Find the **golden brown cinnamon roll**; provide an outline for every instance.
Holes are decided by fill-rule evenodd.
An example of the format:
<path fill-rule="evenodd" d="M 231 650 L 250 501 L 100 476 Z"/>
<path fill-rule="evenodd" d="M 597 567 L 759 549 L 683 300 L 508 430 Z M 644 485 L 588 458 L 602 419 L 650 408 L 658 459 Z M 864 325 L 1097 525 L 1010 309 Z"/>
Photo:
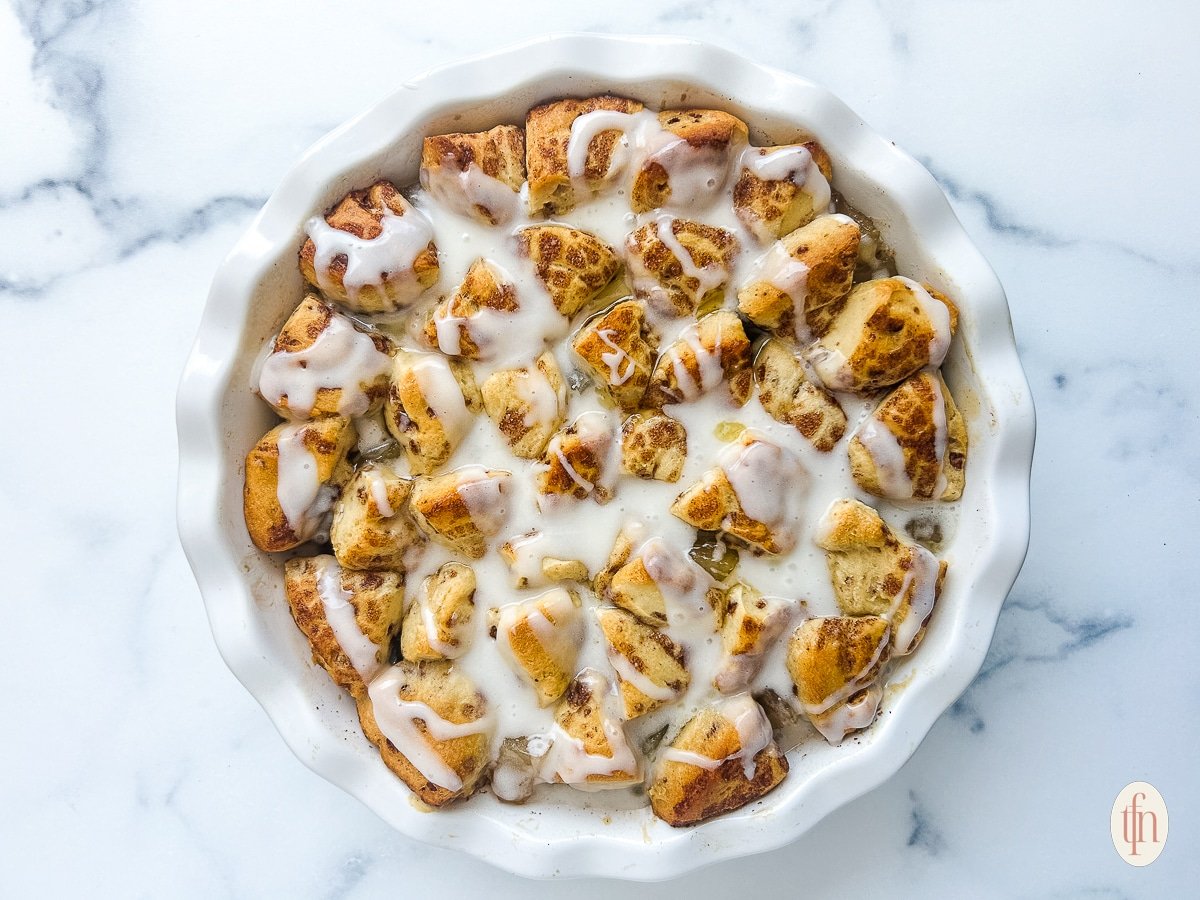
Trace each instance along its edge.
<path fill-rule="evenodd" d="M 623 300 L 586 321 L 572 340 L 572 347 L 597 385 L 599 393 L 627 412 L 636 410 L 640 405 L 650 378 L 656 343 L 646 321 L 642 304 L 634 300 Z"/>
<path fill-rule="evenodd" d="M 449 356 L 459 356 L 469 359 L 487 359 L 504 340 L 512 322 L 512 316 L 520 307 L 514 286 L 503 271 L 486 259 L 480 258 L 472 263 L 462 282 L 451 296 L 444 299 L 435 307 L 423 331 L 425 343 Z"/>
<path fill-rule="evenodd" d="M 850 290 L 857 260 L 861 233 L 858 224 L 846 215 L 823 215 L 777 241 L 757 260 L 749 279 L 738 291 L 739 311 L 756 324 L 780 333 L 804 337 L 825 335 Z"/>
<path fill-rule="evenodd" d="M 556 712 L 551 745 L 542 764 L 544 778 L 587 790 L 624 787 L 642 781 L 641 761 L 624 732 L 619 711 L 619 700 L 606 677 L 593 668 L 586 668 L 571 681 Z"/>
<path fill-rule="evenodd" d="M 941 590 L 948 566 L 921 545 L 901 540 L 880 517 L 876 511 L 856 500 L 844 499 L 833 503 L 818 525 L 816 542 L 825 551 L 838 605 L 847 615 L 875 615 L 891 622 L 892 655 L 901 656 L 912 652 L 923 636 Z"/>
<path fill-rule="evenodd" d="M 741 165 L 733 190 L 734 209 L 740 220 L 763 244 L 780 238 L 826 212 L 830 205 L 832 168 L 828 155 L 818 142 L 810 140 L 802 143 L 762 148 L 747 148 L 740 160 Z"/>
<path fill-rule="evenodd" d="M 612 468 L 610 459 L 613 440 L 605 415 L 594 411 L 582 414 L 564 429 L 554 434 L 542 455 L 541 462 L 544 467 L 537 475 L 538 504 L 544 509 L 553 504 L 560 498 L 591 499 L 602 504 L 612 499 L 612 490 L 608 483 Z"/>
<path fill-rule="evenodd" d="M 530 260 L 536 275 L 547 291 L 556 309 L 566 317 L 571 318 L 600 294 L 620 269 L 620 259 L 612 248 L 590 233 L 563 225 L 539 225 L 521 229 L 517 234 L 519 253 Z"/>
<path fill-rule="evenodd" d="M 643 109 L 642 104 L 636 101 L 612 96 L 600 96 L 584 99 L 564 99 L 536 106 L 528 112 L 526 124 L 529 207 L 531 213 L 561 214 L 571 209 L 577 201 L 577 186 L 589 192 L 599 191 L 607 182 L 614 154 L 623 135 L 622 129 L 606 128 L 588 136 L 576 151 L 578 170 L 573 177 L 568 151 L 572 141 L 572 125 L 580 116 L 599 111 L 633 114 Z"/>
<path fill-rule="evenodd" d="M 721 661 L 714 680 L 714 686 L 723 694 L 729 695 L 748 689 L 749 684 L 759 673 L 765 656 L 791 620 L 796 611 L 795 604 L 777 597 L 766 597 L 749 585 L 739 582 L 725 592 L 721 631 L 722 649 Z"/>
<path fill-rule="evenodd" d="M 310 644 L 313 660 L 325 669 L 333 681 L 357 698 L 366 697 L 366 686 L 386 664 L 391 643 L 400 630 L 404 580 L 400 573 L 354 571 L 341 568 L 331 555 L 289 559 L 284 566 L 284 591 L 294 620 Z"/>
<path fill-rule="evenodd" d="M 806 716 L 830 743 L 837 744 L 850 732 L 866 728 L 874 720 L 881 697 L 876 681 L 889 654 L 890 629 L 886 620 L 875 616 L 814 618 L 801 623 L 793 633 L 788 646 L 787 666 L 795 685 L 795 691 Z"/>
<path fill-rule="evenodd" d="M 341 488 L 350 477 L 352 470 L 345 457 L 356 441 L 356 430 L 351 420 L 340 416 L 333 416 L 306 422 L 280 424 L 268 432 L 246 456 L 244 490 L 244 518 L 250 538 L 261 551 L 276 552 L 291 549 L 313 538 L 322 528 Z"/>
<path fill-rule="evenodd" d="M 547 351 L 537 358 L 532 365 L 493 373 L 481 386 L 484 409 L 506 440 L 515 456 L 531 460 L 541 455 L 551 437 L 563 423 L 566 407 L 565 385 L 553 353 Z"/>
<path fill-rule="evenodd" d="M 646 714 L 674 700 L 686 690 L 691 677 L 686 667 L 684 650 L 661 631 L 645 624 L 629 612 L 612 606 L 596 610 L 597 620 L 608 645 L 608 658 L 616 675 L 618 688 L 623 702 L 625 719 L 633 719 Z"/>
<path fill-rule="evenodd" d="M 481 559 L 486 552 L 488 539 L 499 531 L 507 517 L 507 489 L 512 476 L 508 472 L 488 469 L 478 465 L 470 465 L 442 475 L 417 478 L 409 503 L 418 526 L 432 539 L 473 559 Z"/>
<path fill-rule="evenodd" d="M 445 206 L 487 224 L 496 225 L 509 221 L 517 213 L 520 202 L 519 192 L 525 179 L 525 134 L 518 126 L 500 125 L 485 132 L 445 134 L 424 138 L 420 178 L 421 186 Z"/>
<path fill-rule="evenodd" d="M 306 281 L 319 289 L 323 295 L 356 311 L 367 313 L 393 312 L 408 306 L 438 279 L 439 269 L 432 227 L 427 218 L 409 204 L 391 182 L 379 181 L 366 190 L 352 191 L 326 215 L 314 217 L 307 224 L 307 236 L 299 254 L 300 270 Z"/>
<path fill-rule="evenodd" d="M 682 210 L 703 204 L 721 192 L 729 176 L 730 162 L 748 141 L 748 130 L 744 122 L 723 111 L 706 109 L 663 110 L 658 115 L 658 124 L 667 139 L 656 138 L 635 176 L 630 192 L 631 207 L 636 214 L 669 205 Z"/>
<path fill-rule="evenodd" d="M 502 652 L 508 657 L 524 680 L 534 689 L 540 706 L 546 706 L 561 698 L 571 680 L 582 638 L 582 626 L 579 596 L 565 589 L 556 587 L 536 597 L 502 607 L 494 615 L 495 638 Z"/>
<path fill-rule="evenodd" d="M 663 350 L 655 364 L 643 402 L 647 407 L 658 408 L 665 404 L 680 403 L 694 400 L 726 382 L 732 401 L 741 407 L 747 401 L 752 387 L 751 344 L 737 315 L 727 310 L 718 310 L 699 319 L 697 323 L 684 330 L 680 337 Z"/>
<path fill-rule="evenodd" d="M 747 694 L 740 694 L 704 708 L 685 724 L 668 747 L 659 751 L 647 793 L 654 813 L 672 826 L 688 826 L 739 808 L 765 795 L 781 782 L 788 772 L 787 760 L 774 741 L 770 724 L 762 710 Z"/>
<path fill-rule="evenodd" d="M 474 597 L 477 584 L 474 572 L 468 565 L 449 561 L 423 580 L 418 593 L 405 614 L 401 636 L 401 656 L 410 662 L 457 658 L 469 650 L 469 629 L 474 612 Z"/>
<path fill-rule="evenodd" d="M 360 329 L 348 318 L 336 312 L 313 294 L 308 294 L 282 327 L 272 344 L 270 353 L 261 363 L 256 379 L 258 392 L 282 417 L 304 419 L 332 415 L 363 416 L 376 409 L 386 393 L 394 348 L 388 337 Z"/>
<path fill-rule="evenodd" d="M 410 555 L 419 550 L 424 540 L 408 510 L 408 501 L 412 491 L 412 480 L 399 475 L 386 463 L 369 463 L 360 467 L 344 489 L 334 509 L 330 537 L 334 553 L 341 565 L 351 569 L 388 569 L 404 572 Z"/>
<path fill-rule="evenodd" d="M 680 478 L 687 455 L 687 435 L 685 425 L 661 412 L 645 412 L 632 415 L 623 423 L 621 436 L 622 470 L 642 478 L 674 483 Z"/>
<path fill-rule="evenodd" d="M 845 433 L 846 417 L 842 407 L 829 391 L 811 381 L 800 359 L 796 357 L 783 341 L 774 338 L 764 342 L 754 359 L 754 376 L 758 389 L 758 399 L 765 411 L 778 421 L 793 426 L 820 451 L 829 452 Z"/>
<path fill-rule="evenodd" d="M 857 285 L 851 292 L 826 333 L 821 337 L 811 358 L 815 371 L 830 389 L 863 393 L 894 385 L 927 366 L 938 367 L 942 363 L 957 325 L 957 309 L 947 298 L 907 278 L 894 277 L 874 280 Z"/>
<path fill-rule="evenodd" d="M 958 500 L 961 496 L 965 479 L 967 432 L 963 418 L 939 373 L 926 371 L 908 378 L 889 393 L 866 421 L 862 423 L 851 438 L 848 449 L 853 477 L 861 488 L 876 496 L 894 500 Z"/>
<path fill-rule="evenodd" d="M 677 317 L 692 314 L 721 296 L 724 287 L 731 275 L 738 248 L 737 238 L 732 232 L 702 223 L 668 215 L 663 213 L 629 233 L 625 247 L 630 285 L 638 298 L 644 300 L 662 315 Z"/>
<path fill-rule="evenodd" d="M 487 769 L 492 725 L 484 697 L 470 680 L 449 661 L 413 663 L 402 662 L 384 671 L 371 682 L 367 697 L 358 699 L 358 714 L 366 737 L 378 746 L 383 761 L 424 803 L 437 808 L 473 793 Z"/>
<path fill-rule="evenodd" d="M 394 360 L 390 386 L 385 406 L 385 424 L 405 451 L 411 469 L 416 475 L 433 472 L 447 461 L 472 426 L 474 414 L 482 408 L 482 401 L 470 366 L 462 361 L 447 358 L 439 354 L 401 351 Z"/>

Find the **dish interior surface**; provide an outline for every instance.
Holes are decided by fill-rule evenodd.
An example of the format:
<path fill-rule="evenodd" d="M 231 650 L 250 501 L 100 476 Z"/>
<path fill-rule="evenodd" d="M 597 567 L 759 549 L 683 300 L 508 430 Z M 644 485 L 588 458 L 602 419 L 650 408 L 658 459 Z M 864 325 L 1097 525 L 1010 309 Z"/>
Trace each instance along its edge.
<path fill-rule="evenodd" d="M 466 850 L 512 871 L 537 876 L 602 874 L 630 878 L 662 878 L 723 858 L 765 850 L 793 839 L 824 815 L 887 778 L 908 758 L 935 720 L 968 684 L 983 660 L 1000 606 L 1022 561 L 1028 534 L 1028 462 L 1032 449 L 1032 410 L 1013 344 L 1006 305 L 994 275 L 970 243 L 929 174 L 870 130 L 831 94 L 807 82 L 687 41 L 566 36 L 433 72 L 321 141 L 286 178 L 216 276 L 198 343 L 181 387 L 181 531 L 206 599 L 215 636 L 229 664 L 265 708 L 299 757 L 411 837 Z M 929 283 L 955 299 L 962 311 L 960 330 L 942 369 L 967 423 L 971 447 L 956 529 L 941 552 L 951 571 L 921 648 L 891 672 L 880 719 L 839 746 L 811 743 L 789 754 L 791 774 L 777 790 L 759 802 L 692 829 L 672 829 L 631 796 L 623 809 L 612 792 L 596 794 L 542 787 L 527 806 L 507 805 L 486 794 L 433 814 L 420 811 L 362 734 L 352 702 L 310 659 L 310 648 L 291 620 L 282 587 L 282 562 L 253 548 L 241 517 L 244 455 L 277 418 L 249 388 L 254 360 L 305 291 L 295 260 L 305 220 L 352 190 L 383 178 L 402 186 L 415 181 L 424 136 L 523 123 L 526 109 L 544 100 L 601 93 L 631 95 L 656 108 L 691 106 L 726 110 L 749 123 L 754 145 L 785 144 L 802 132 L 817 136 L 833 159 L 835 189 L 878 224 L 902 274 Z"/>

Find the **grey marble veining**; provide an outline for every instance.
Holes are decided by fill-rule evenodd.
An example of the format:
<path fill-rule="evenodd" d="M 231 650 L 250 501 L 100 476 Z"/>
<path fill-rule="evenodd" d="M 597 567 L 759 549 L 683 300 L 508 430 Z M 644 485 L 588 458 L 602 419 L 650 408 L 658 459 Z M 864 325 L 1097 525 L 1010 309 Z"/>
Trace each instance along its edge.
<path fill-rule="evenodd" d="M 616 0 L 601 9 L 546 2 L 415 7 L 371 2 L 214 4 L 18 0 L 0 7 L 0 97 L 7 112 L 0 144 L 0 355 L 10 392 L 10 476 L 0 481 L 0 536 L 19 572 L 6 593 L 9 690 L 5 691 L 0 883 L 5 896 L 279 896 L 351 898 L 446 891 L 449 872 L 460 895 L 607 897 L 613 887 L 600 882 L 533 886 L 469 860 L 401 839 L 355 801 L 303 769 L 219 659 L 174 532 L 174 390 L 215 267 L 292 161 L 316 138 L 424 68 L 546 31 L 581 29 L 689 34 L 821 81 L 930 168 L 1004 283 L 1039 415 L 1031 550 L 980 675 L 894 779 L 837 812 L 793 846 L 691 875 L 669 887 L 623 885 L 624 895 L 723 897 L 757 884 L 764 896 L 1152 897 L 1188 894 L 1196 881 L 1200 667 L 1189 625 L 1199 598 L 1192 566 L 1200 524 L 1200 404 L 1194 352 L 1200 335 L 1200 256 L 1189 217 L 1200 201 L 1194 157 L 1200 126 L 1181 96 L 1200 80 L 1200 16 L 1192 4 L 1074 3 L 835 0 L 789 4 L 694 0 L 656 5 Z M 1105 825 L 1116 791 L 1137 778 L 1158 786 L 1174 815 L 1167 851 L 1148 869 L 1131 869 L 1114 854 Z M 336 65 L 346 52 L 363 53 L 364 65 Z"/>

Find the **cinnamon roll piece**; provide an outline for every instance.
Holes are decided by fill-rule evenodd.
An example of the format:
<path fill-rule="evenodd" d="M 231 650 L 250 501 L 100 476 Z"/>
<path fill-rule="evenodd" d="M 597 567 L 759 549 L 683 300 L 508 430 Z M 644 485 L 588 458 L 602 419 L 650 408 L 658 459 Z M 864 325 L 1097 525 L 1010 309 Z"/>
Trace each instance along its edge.
<path fill-rule="evenodd" d="M 571 681 L 555 714 L 555 725 L 551 732 L 552 742 L 542 764 L 542 775 L 547 780 L 589 790 L 625 787 L 642 781 L 641 760 L 629 741 L 622 726 L 618 698 L 607 678 L 595 669 L 586 668 Z"/>
<path fill-rule="evenodd" d="M 422 661 L 457 658 L 469 650 L 469 628 L 474 612 L 474 598 L 477 583 L 474 572 L 468 565 L 449 561 L 423 580 L 419 591 L 405 615 L 401 635 L 401 656 L 408 661 Z"/>
<path fill-rule="evenodd" d="M 687 329 L 661 353 L 654 367 L 643 402 L 645 406 L 652 408 L 695 400 L 725 382 L 732 400 L 739 407 L 748 400 L 753 382 L 751 368 L 751 343 L 738 316 L 727 310 L 718 310 L 703 317 Z"/>
<path fill-rule="evenodd" d="M 421 186 L 446 207 L 489 225 L 500 225 L 511 220 L 517 213 L 520 203 L 519 191 L 525 180 L 525 135 L 519 126 L 499 125 L 485 132 L 444 134 L 424 138 L 420 176 Z"/>
<path fill-rule="evenodd" d="M 487 549 L 487 540 L 498 532 L 506 520 L 508 512 L 506 495 L 512 475 L 508 472 L 488 469 L 479 465 L 469 465 L 443 475 L 417 478 L 409 503 L 418 525 L 432 540 L 474 559 L 482 559 Z"/>
<path fill-rule="evenodd" d="M 526 459 L 533 459 L 541 455 L 551 437 L 563 423 L 566 409 L 565 385 L 553 353 L 547 351 L 537 358 L 531 366 L 495 372 L 484 381 L 481 390 L 484 409 L 506 440 L 515 456 Z"/>
<path fill-rule="evenodd" d="M 326 670 L 332 680 L 357 698 L 365 697 L 368 683 L 386 666 L 390 646 L 400 631 L 404 580 L 401 574 L 394 572 L 366 572 L 343 569 L 331 555 L 291 558 L 284 565 L 284 592 L 296 625 L 308 640 L 314 661 Z"/>
<path fill-rule="evenodd" d="M 843 408 L 831 393 L 810 379 L 801 360 L 780 339 L 772 338 L 763 343 L 755 357 L 753 371 L 758 390 L 758 399 L 764 410 L 776 420 L 794 427 L 820 451 L 829 452 L 844 435 L 847 422 Z"/>
<path fill-rule="evenodd" d="M 299 258 L 302 276 L 326 297 L 361 313 L 389 313 L 407 307 L 439 278 L 439 266 L 432 226 L 424 214 L 412 207 L 391 182 L 379 181 L 366 190 L 352 191 L 328 213 L 309 220 Z"/>
<path fill-rule="evenodd" d="M 388 569 L 404 572 L 411 556 L 420 549 L 425 541 L 408 511 L 408 503 L 412 490 L 412 480 L 398 475 L 388 464 L 380 462 L 363 464 L 345 487 L 334 509 L 330 534 L 333 551 L 340 564 L 349 569 L 373 570 Z"/>
<path fill-rule="evenodd" d="M 579 596 L 563 588 L 555 588 L 534 598 L 505 606 L 494 612 L 494 633 L 500 650 L 513 664 L 518 673 L 535 691 L 540 706 L 544 707 L 558 700 L 566 690 L 574 672 L 582 637 L 582 624 Z"/>
<path fill-rule="evenodd" d="M 444 299 L 436 306 L 425 325 L 423 335 L 425 343 L 447 355 L 472 359 L 488 359 L 506 338 L 514 315 L 520 308 L 515 287 L 501 269 L 489 260 L 480 257 L 472 263 L 462 282 L 451 296 Z"/>
<path fill-rule="evenodd" d="M 719 299 L 730 277 L 739 248 L 736 236 L 727 230 L 662 213 L 629 234 L 625 247 L 630 285 L 638 298 L 643 300 L 662 315 L 674 317 L 689 315 Z"/>
<path fill-rule="evenodd" d="M 674 700 L 686 690 L 691 678 L 685 663 L 685 651 L 661 631 L 645 624 L 629 612 L 611 606 L 596 610 L 597 620 L 606 642 L 608 659 L 614 670 L 624 709 L 624 718 L 630 720 L 646 714 Z"/>
<path fill-rule="evenodd" d="M 313 538 L 326 524 L 335 499 L 353 471 L 345 456 L 356 442 L 356 428 L 350 419 L 338 415 L 306 422 L 280 424 L 265 434 L 246 456 L 244 488 L 244 518 L 249 535 L 256 547 L 263 551 L 278 552 L 293 548 Z"/>
<path fill-rule="evenodd" d="M 563 225 L 538 225 L 521 229 L 517 234 L 518 252 L 529 260 L 536 275 L 547 291 L 556 309 L 565 317 L 571 318 L 599 295 L 620 269 L 621 263 L 615 251 L 593 234 Z"/>
<path fill-rule="evenodd" d="M 623 300 L 588 320 L 579 330 L 570 345 L 585 365 L 601 395 L 623 410 L 634 411 L 639 407 L 650 378 L 656 344 L 646 319 L 642 304 L 634 300 Z"/>
<path fill-rule="evenodd" d="M 385 425 L 405 451 L 411 469 L 416 475 L 433 472 L 448 460 L 472 426 L 474 414 L 482 408 L 482 400 L 469 364 L 437 354 L 402 351 L 394 359 L 391 382 L 385 405 Z"/>
<path fill-rule="evenodd" d="M 761 148 L 747 148 L 741 156 L 738 175 L 733 190 L 734 210 L 740 220 L 762 243 L 769 243 L 805 225 L 829 209 L 831 196 L 832 165 L 828 154 L 816 140 L 809 140 L 801 143 Z"/>
<path fill-rule="evenodd" d="M 729 178 L 730 163 L 747 143 L 749 130 L 744 122 L 723 111 L 707 109 L 662 110 L 657 117 L 661 134 L 653 136 L 633 180 L 630 192 L 631 207 L 636 214 L 663 207 L 685 210 L 703 207 L 722 192 Z"/>

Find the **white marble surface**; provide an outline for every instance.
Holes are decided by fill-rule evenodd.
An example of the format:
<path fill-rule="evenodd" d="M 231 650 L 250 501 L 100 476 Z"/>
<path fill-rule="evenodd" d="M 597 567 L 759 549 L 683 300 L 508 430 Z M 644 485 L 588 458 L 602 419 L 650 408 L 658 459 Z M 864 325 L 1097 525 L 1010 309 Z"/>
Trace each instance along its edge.
<path fill-rule="evenodd" d="M 615 888 L 603 882 L 536 885 L 401 837 L 295 760 L 217 655 L 174 529 L 174 390 L 215 266 L 289 165 L 310 142 L 423 68 L 549 30 L 610 30 L 695 35 L 822 82 L 933 170 L 1005 284 L 1040 416 L 1031 551 L 980 677 L 897 776 L 786 849 L 706 870 L 671 886 L 622 886 L 624 896 L 724 897 L 763 884 L 766 896 L 1182 896 L 1196 890 L 1200 671 L 1191 621 L 1199 599 L 1193 567 L 1200 527 L 1200 408 L 1194 362 L 1200 331 L 1200 257 L 1190 219 L 1200 202 L 1193 90 L 1200 81 L 1200 14 L 1192 3 L 1107 3 L 692 0 L 663 4 L 614 0 L 601 8 L 558 2 L 453 4 L 18 0 L 0 7 L 0 368 L 7 391 L 8 474 L 0 484 L 0 536 L 13 565 L 4 590 L 6 676 L 0 749 L 0 893 L 5 896 L 360 897 L 390 895 L 602 897 Z M 1117 790 L 1139 778 L 1159 787 L 1173 815 L 1165 854 L 1148 869 L 1131 869 L 1114 853 L 1106 823 Z"/>

